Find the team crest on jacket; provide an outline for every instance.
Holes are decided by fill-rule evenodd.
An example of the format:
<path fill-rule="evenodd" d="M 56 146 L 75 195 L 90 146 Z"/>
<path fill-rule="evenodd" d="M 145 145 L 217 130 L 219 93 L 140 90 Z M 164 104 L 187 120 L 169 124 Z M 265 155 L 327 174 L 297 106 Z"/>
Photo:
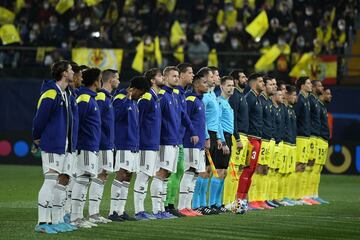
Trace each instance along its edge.
<path fill-rule="evenodd" d="M 131 111 L 132 109 L 131 105 L 130 107 L 129 105 L 128 110 Z"/>

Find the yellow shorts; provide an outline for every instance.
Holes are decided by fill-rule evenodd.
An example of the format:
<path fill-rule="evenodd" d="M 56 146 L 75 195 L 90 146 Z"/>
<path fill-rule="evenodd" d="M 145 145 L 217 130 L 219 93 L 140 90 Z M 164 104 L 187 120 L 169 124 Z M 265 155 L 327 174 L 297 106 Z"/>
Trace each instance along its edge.
<path fill-rule="evenodd" d="M 309 138 L 303 137 L 298 137 L 296 138 L 297 156 L 297 160 L 295 160 L 299 163 L 308 163 L 309 155 L 309 150 L 310 142 Z"/>
<path fill-rule="evenodd" d="M 287 173 L 287 169 L 289 164 L 288 162 L 290 158 L 289 156 L 290 152 L 290 145 L 286 143 L 282 142 L 279 143 L 280 148 L 279 151 L 280 155 L 278 155 L 278 163 L 279 173 Z"/>
<path fill-rule="evenodd" d="M 272 161 L 274 157 L 275 140 L 267 140 L 263 139 L 261 143 L 260 153 L 259 155 L 258 164 L 263 165 L 265 165 L 269 166 L 271 160 Z"/>
<path fill-rule="evenodd" d="M 236 165 L 240 165 L 247 166 L 248 164 L 246 163 L 248 146 L 249 142 L 247 136 L 242 134 L 240 134 L 240 139 L 243 146 L 243 147 L 241 150 L 237 149 L 237 145 L 236 140 L 234 136 L 232 136 L 232 151 L 230 161 L 232 162 Z"/>
<path fill-rule="evenodd" d="M 318 137 L 314 136 L 311 136 L 309 140 L 310 143 L 309 148 L 309 155 L 308 159 L 311 160 L 315 160 L 318 152 Z"/>
<path fill-rule="evenodd" d="M 325 140 L 321 138 L 318 138 L 318 152 L 315 163 L 317 164 L 324 165 L 326 162 L 328 158 L 328 141 Z"/>
<path fill-rule="evenodd" d="M 275 144 L 273 153 L 273 157 L 271 158 L 270 159 L 269 163 L 269 167 L 273 169 L 276 169 L 278 165 L 277 163 L 278 157 L 280 153 L 280 148 L 278 144 Z"/>
<path fill-rule="evenodd" d="M 278 151 L 276 157 L 276 162 L 275 169 L 279 169 L 283 167 L 286 160 L 285 145 L 283 141 L 282 140 L 279 144 L 278 142 Z"/>
<path fill-rule="evenodd" d="M 288 149 L 288 151 L 287 166 L 286 173 L 294 173 L 296 169 L 296 165 L 297 159 L 296 160 L 297 154 L 297 149 L 296 145 L 287 145 Z"/>
<path fill-rule="evenodd" d="M 260 150 L 258 161 L 258 164 L 263 165 L 268 165 L 268 163 L 266 157 L 266 153 L 269 151 L 270 143 L 268 140 L 262 140 Z"/>

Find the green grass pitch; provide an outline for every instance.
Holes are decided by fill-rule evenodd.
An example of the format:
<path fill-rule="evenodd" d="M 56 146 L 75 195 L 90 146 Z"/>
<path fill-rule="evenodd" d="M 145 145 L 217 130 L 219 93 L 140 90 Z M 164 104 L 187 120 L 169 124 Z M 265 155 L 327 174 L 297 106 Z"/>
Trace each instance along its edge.
<path fill-rule="evenodd" d="M 82 229 L 75 232 L 52 235 L 38 234 L 33 230 L 37 220 L 37 195 L 43 181 L 41 167 L 25 166 L 16 166 L 0 165 L 0 239 L 89 239 L 197 239 L 302 239 L 360 239 L 360 176 L 322 176 L 320 192 L 323 198 L 332 201 L 330 205 L 285 207 L 273 210 L 253 211 L 243 216 L 231 214 L 226 214 L 214 216 L 190 217 L 179 219 L 113 223 L 90 229 Z M 104 194 L 101 209 L 104 216 L 108 214 L 110 191 L 110 185 L 108 181 Z M 133 194 L 130 190 L 127 209 L 129 213 L 133 213 Z M 146 208 L 150 210 L 150 201 L 149 196 L 146 201 Z"/>

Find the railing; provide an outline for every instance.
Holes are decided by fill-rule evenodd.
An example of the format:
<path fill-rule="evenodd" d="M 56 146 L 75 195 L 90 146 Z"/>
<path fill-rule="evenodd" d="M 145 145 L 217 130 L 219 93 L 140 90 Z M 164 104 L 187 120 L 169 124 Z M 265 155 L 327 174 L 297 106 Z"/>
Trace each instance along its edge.
<path fill-rule="evenodd" d="M 71 59 L 71 49 L 29 47 L 13 46 L 0 46 L 0 76 L 13 77 L 44 78 L 49 78 L 50 74 L 49 67 L 51 63 L 59 59 Z M 261 54 L 255 51 L 249 52 L 237 51 L 229 52 L 217 52 L 219 68 L 222 75 L 227 74 L 234 68 L 239 68 L 243 69 L 248 73 L 253 72 L 255 64 Z M 356 58 L 360 60 L 360 56 L 344 54 L 342 55 L 335 55 L 337 59 L 337 84 L 360 84 L 357 79 L 360 79 L 360 63 L 356 69 Z M 127 81 L 134 75 L 139 74 L 131 67 L 136 51 L 135 49 L 125 49 L 121 66 L 120 77 L 122 81 Z M 273 68 L 269 70 L 277 77 L 285 81 L 292 81 L 288 75 L 295 63 L 291 62 L 292 56 L 286 56 L 286 62 L 287 68 L 282 71 L 278 70 L 279 64 L 275 63 Z M 174 65 L 180 63 L 174 56 L 174 51 L 162 51 L 163 61 L 162 67 L 169 65 Z M 156 67 L 156 62 L 153 57 L 153 60 L 145 60 L 144 65 L 145 70 L 152 67 Z M 207 61 L 194 66 L 196 71 L 201 66 L 207 65 Z M 185 61 L 189 61 L 188 57 L 185 50 Z M 352 79 L 351 82 L 347 80 Z"/>

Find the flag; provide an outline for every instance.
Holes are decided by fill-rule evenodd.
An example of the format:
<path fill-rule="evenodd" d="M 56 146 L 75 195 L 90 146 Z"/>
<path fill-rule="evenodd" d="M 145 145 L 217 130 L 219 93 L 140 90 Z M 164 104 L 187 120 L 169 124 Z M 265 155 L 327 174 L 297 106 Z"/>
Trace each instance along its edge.
<path fill-rule="evenodd" d="M 108 69 L 112 69 L 120 71 L 121 69 L 123 54 L 123 49 L 101 49 L 79 48 L 74 48 L 72 51 L 72 60 L 79 65 L 86 65 L 91 67 L 95 67 L 99 68 L 103 70 Z"/>
<path fill-rule="evenodd" d="M 18 13 L 25 5 L 25 0 L 16 0 L 15 7 L 15 12 Z"/>
<path fill-rule="evenodd" d="M 179 45 L 174 52 L 173 55 L 178 61 L 182 63 L 182 61 L 183 63 L 185 59 L 184 52 L 184 47 L 181 45 Z"/>
<path fill-rule="evenodd" d="M 246 28 L 245 30 L 254 38 L 256 42 L 259 42 L 260 41 L 262 36 L 265 34 L 269 27 L 268 18 L 265 10 L 263 10 Z"/>
<path fill-rule="evenodd" d="M 61 14 L 65 13 L 68 9 L 72 8 L 74 4 L 74 0 L 60 0 L 57 4 L 55 8 L 56 11 Z"/>
<path fill-rule="evenodd" d="M 171 28 L 171 32 L 170 41 L 171 47 L 175 47 L 180 41 L 183 37 L 185 40 L 186 36 L 181 26 L 180 27 L 180 23 L 176 20 L 173 24 Z"/>
<path fill-rule="evenodd" d="M 210 152 L 207 150 L 206 149 L 206 154 L 208 158 L 208 160 L 210 164 L 212 172 L 212 173 L 215 177 L 219 178 L 217 171 L 211 156 Z"/>
<path fill-rule="evenodd" d="M 158 4 L 164 4 L 166 7 L 168 11 L 169 13 L 170 11 L 170 13 L 174 11 L 176 4 L 177 1 L 175 0 L 158 0 Z"/>
<path fill-rule="evenodd" d="M 275 44 L 259 58 L 255 65 L 255 70 L 258 71 L 265 71 L 268 67 L 272 65 L 274 61 L 278 58 L 281 52 L 281 51 Z"/>
<path fill-rule="evenodd" d="M 208 66 L 211 66 L 218 67 L 218 61 L 217 52 L 215 48 L 213 49 L 212 49 L 208 55 Z"/>
<path fill-rule="evenodd" d="M 310 53 L 304 53 L 299 60 L 292 69 L 289 74 L 289 76 L 294 78 L 298 78 L 302 76 L 310 76 L 310 64 L 312 60 L 313 56 L 313 53 L 309 52 Z"/>
<path fill-rule="evenodd" d="M 144 42 L 142 41 L 137 45 L 136 50 L 136 54 L 133 61 L 132 66 L 132 68 L 140 73 L 142 73 L 144 69 Z"/>
<path fill-rule="evenodd" d="M 328 85 L 335 85 L 337 80 L 337 56 L 335 55 L 323 55 L 319 56 L 311 62 L 310 68 L 311 70 L 310 79 L 315 80 L 321 80 L 323 84 Z"/>
<path fill-rule="evenodd" d="M 4 24 L 0 29 L 0 37 L 2 41 L 3 45 L 19 42 L 21 41 L 18 31 L 13 24 Z"/>
<path fill-rule="evenodd" d="M 162 55 L 160 47 L 160 43 L 159 38 L 160 37 L 156 36 L 154 41 L 155 43 L 155 50 L 154 48 L 155 58 L 158 66 L 161 66 L 162 62 Z"/>
<path fill-rule="evenodd" d="M 39 47 L 37 48 L 36 57 L 36 62 L 39 63 L 43 63 L 45 56 L 47 52 L 50 52 L 56 49 L 55 47 Z"/>
<path fill-rule="evenodd" d="M 87 5 L 87 6 L 91 7 L 89 6 L 94 6 L 100 3 L 102 0 L 84 0 L 84 1 Z"/>
<path fill-rule="evenodd" d="M 13 23 L 15 16 L 15 14 L 11 11 L 3 7 L 0 7 L 0 24 Z"/>

